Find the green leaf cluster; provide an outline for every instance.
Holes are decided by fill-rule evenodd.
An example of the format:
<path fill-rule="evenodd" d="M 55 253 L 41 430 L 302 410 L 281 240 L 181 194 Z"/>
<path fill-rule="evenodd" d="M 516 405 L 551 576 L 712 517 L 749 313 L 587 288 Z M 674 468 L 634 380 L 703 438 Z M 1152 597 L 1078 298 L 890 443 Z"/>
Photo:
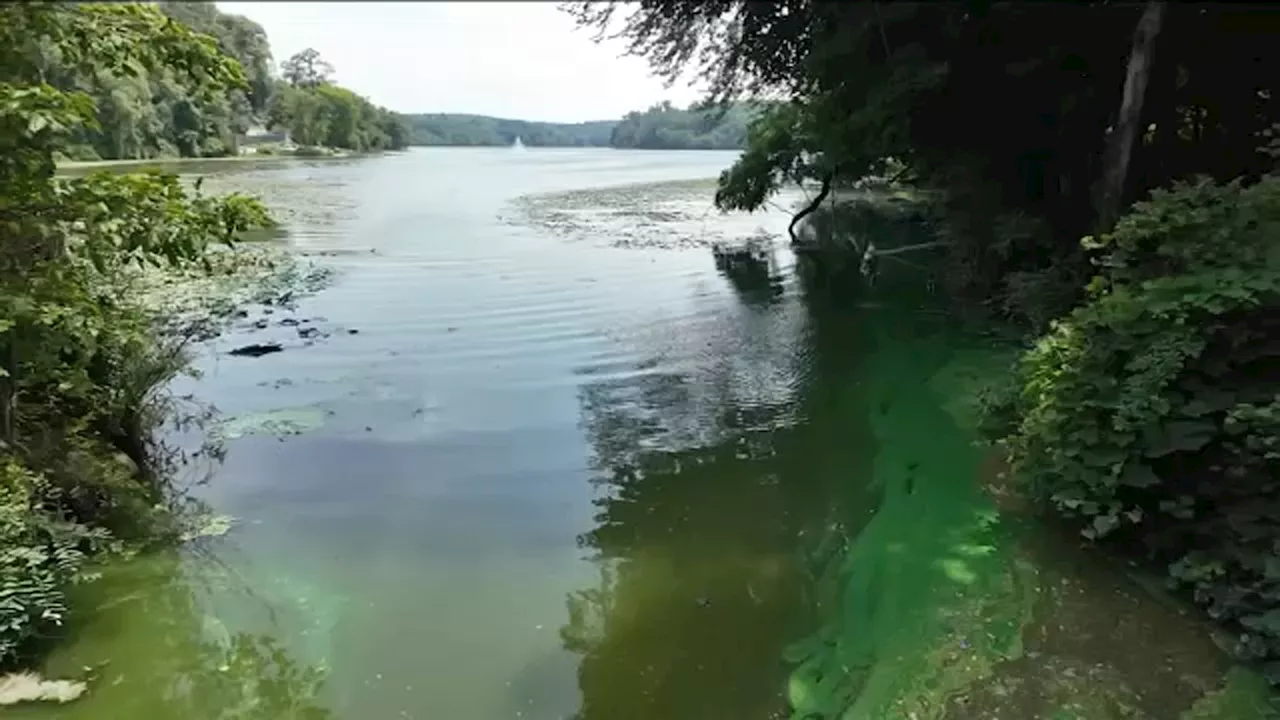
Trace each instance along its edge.
<path fill-rule="evenodd" d="M 398 114 L 377 106 L 351 90 L 325 82 L 314 85 L 280 85 L 272 99 L 268 117 L 272 126 L 289 129 L 291 140 L 302 146 L 340 148 L 359 152 L 404 148 L 410 144 L 410 129 L 404 118 Z"/>
<path fill-rule="evenodd" d="M 173 12 L 189 15 L 200 6 L 213 4 L 165 4 L 161 7 L 130 3 L 84 4 L 79 17 L 70 21 L 52 20 L 54 5 L 44 3 L 8 4 L 0 8 L 0 42 L 7 48 L 0 60 L 4 81 L 29 85 L 48 85 L 66 93 L 91 98 L 95 106 L 92 122 L 76 124 L 73 141 L 60 148 L 60 156 L 81 160 L 140 158 L 172 155 L 195 156 L 222 155 L 235 150 L 235 135 L 247 128 L 260 94 L 256 89 L 270 55 L 260 28 L 244 19 L 218 15 L 197 30 L 166 13 Z M 223 53 L 231 44 L 224 26 L 234 20 L 243 35 L 260 40 L 253 47 L 235 46 L 254 70 L 249 77 L 237 58 Z M 124 39 L 146 35 L 154 44 L 144 48 L 133 47 Z"/>
<path fill-rule="evenodd" d="M 100 109 L 89 92 L 59 89 L 44 81 L 43 51 L 57 56 L 65 67 L 122 77 L 168 72 L 180 75 L 194 94 L 210 97 L 245 85 L 238 63 L 220 52 L 216 44 L 145 4 L 25 4 L 0 5 L 0 665 L 11 664 L 51 627 L 62 623 L 67 613 L 61 589 L 75 576 L 85 554 L 102 548 L 108 531 L 125 538 L 163 527 L 164 482 L 150 432 L 165 418 L 164 384 L 184 368 L 183 339 L 160 333 L 160 316 L 131 293 L 134 271 L 143 266 L 200 267 L 210 243 L 232 243 L 239 232 L 269 222 L 264 206 L 245 195 L 214 198 L 187 191 L 175 177 L 151 173 L 67 178 L 54 176 L 55 157 L 98 121 Z"/>
<path fill-rule="evenodd" d="M 1205 180 L 1178 184 L 1134 206 L 1111 233 L 1084 240 L 1098 271 L 1087 291 L 1087 300 L 1053 327 L 1018 363 L 1014 391 L 992 407 L 988 427 L 1007 449 L 1014 469 L 1059 509 L 1083 522 L 1082 534 L 1089 539 L 1115 538 L 1141 544 L 1149 553 L 1168 562 L 1172 579 L 1189 587 L 1212 616 L 1241 630 L 1239 654 L 1250 659 L 1280 660 L 1280 503 L 1280 293 L 1280 177 L 1269 177 L 1251 186 Z"/>
<path fill-rule="evenodd" d="M 0 466 L 0 667 L 16 661 L 27 644 L 38 640 L 65 620 L 68 612 L 65 590 L 69 584 L 89 577 L 82 572 L 86 553 L 100 549 L 110 542 L 106 531 L 62 520 L 49 513 L 44 505 L 51 493 L 44 480 L 10 459 Z"/>
<path fill-rule="evenodd" d="M 409 130 L 403 118 L 325 80 L 296 87 L 274 76 L 271 48 L 263 28 L 246 17 L 220 12 L 212 2 L 162 2 L 150 5 L 132 3 L 86 4 L 82 21 L 55 27 L 10 3 L 0 7 L 3 67 L 21 74 L 0 77 L 4 81 L 41 84 L 93 100 L 92 122 L 75 123 L 70 142 L 59 149 L 59 159 L 82 161 L 168 157 L 214 157 L 237 153 L 243 137 L 257 126 L 274 123 L 303 137 L 306 144 L 359 150 L 406 147 Z M 157 45 L 147 49 L 132 48 L 117 38 L 145 31 Z M 298 55 L 311 53 L 319 64 L 318 52 L 309 49 Z"/>
<path fill-rule="evenodd" d="M 757 110 L 750 104 L 741 103 L 729 107 L 723 112 L 693 107 L 686 109 L 676 108 L 666 101 L 641 111 L 627 113 L 611 131 L 609 146 L 619 148 L 658 149 L 709 149 L 732 150 L 741 149 L 746 141 L 747 125 Z"/>

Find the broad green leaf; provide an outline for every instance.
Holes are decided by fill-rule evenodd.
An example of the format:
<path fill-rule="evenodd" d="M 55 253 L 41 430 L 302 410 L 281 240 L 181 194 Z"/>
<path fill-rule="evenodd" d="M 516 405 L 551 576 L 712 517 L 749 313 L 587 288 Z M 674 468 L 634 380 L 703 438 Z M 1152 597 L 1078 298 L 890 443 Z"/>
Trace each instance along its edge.
<path fill-rule="evenodd" d="M 1280 609 L 1274 609 L 1258 615 L 1247 616 L 1240 619 L 1240 624 L 1249 629 L 1274 637 L 1280 637 Z"/>
<path fill-rule="evenodd" d="M 1131 461 L 1125 465 L 1125 469 L 1120 478 L 1120 484 L 1131 487 L 1140 488 L 1150 487 L 1160 483 L 1160 479 L 1147 464 L 1136 461 Z"/>
<path fill-rule="evenodd" d="M 1149 443 L 1145 453 L 1149 457 L 1160 457 L 1177 452 L 1188 452 L 1198 450 L 1209 444 L 1219 427 L 1213 423 L 1201 421 L 1182 420 L 1169 422 L 1162 426 Z"/>

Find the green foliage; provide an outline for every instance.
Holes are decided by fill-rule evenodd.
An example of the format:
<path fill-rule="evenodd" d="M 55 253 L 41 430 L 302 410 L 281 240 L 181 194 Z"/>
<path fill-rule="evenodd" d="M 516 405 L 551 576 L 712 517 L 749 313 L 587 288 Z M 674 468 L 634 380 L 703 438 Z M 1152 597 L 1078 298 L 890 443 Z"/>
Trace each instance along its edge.
<path fill-rule="evenodd" d="M 321 58 L 319 52 L 312 48 L 307 48 L 292 56 L 282 64 L 282 75 L 285 81 L 294 87 L 316 87 L 329 83 L 334 70 L 333 66 Z"/>
<path fill-rule="evenodd" d="M 208 244 L 231 242 L 239 232 L 268 222 L 264 207 L 244 195 L 213 198 L 187 192 L 173 176 L 96 174 L 78 178 L 54 177 L 54 157 L 72 152 L 77 139 L 103 116 L 91 93 L 60 90 L 44 81 L 43 51 L 84 76 L 142 77 L 170 73 L 181 79 L 192 100 L 204 100 L 246 86 L 238 63 L 220 53 L 211 38 L 198 35 L 147 5 L 30 4 L 0 6 L 0 273 L 0 557 L 0 664 L 11 664 L 66 613 L 62 590 L 75 576 L 84 554 L 100 548 L 108 529 L 124 533 L 149 531 L 165 489 L 150 436 L 167 406 L 158 389 L 184 367 L 183 338 L 160 335 L 158 315 L 130 292 L 130 273 L 141 266 L 201 265 Z"/>
<path fill-rule="evenodd" d="M 81 122 L 62 155 L 72 160 L 223 156 L 238 153 L 239 137 L 256 125 L 272 122 L 304 138 L 302 142 L 355 150 L 407 147 L 409 128 L 402 118 L 326 81 L 333 69 L 313 50 L 304 51 L 285 63 L 285 76 L 295 78 L 294 86 L 273 78 L 271 49 L 262 27 L 244 17 L 220 12 L 212 2 L 161 2 L 152 6 L 137 4 L 85 5 L 85 23 L 69 26 L 68 33 L 106 54 L 121 51 L 121 59 L 101 63 L 83 62 L 84 52 L 61 43 L 38 18 L 10 3 L 0 8 L 0 20 L 6 21 L 0 40 L 7 44 L 5 68 L 24 67 L 24 74 L 8 80 L 45 83 L 67 93 L 82 93 L 95 102 L 94 122 Z M 110 43 L 114 32 L 149 31 L 158 46 L 146 49 L 153 59 L 164 56 L 164 63 L 142 63 L 129 59 L 130 48 L 118 48 Z"/>
<path fill-rule="evenodd" d="M 409 114 L 406 118 L 411 129 L 411 144 L 429 146 L 511 146 L 518 137 L 526 146 L 567 147 L 603 147 L 609 145 L 611 134 L 617 123 L 613 121 L 602 121 L 568 124 L 513 120 L 466 114 Z"/>
<path fill-rule="evenodd" d="M 943 192 L 951 254 L 947 283 L 954 296 L 1040 328 L 1076 301 L 1088 265 L 1077 239 L 1095 230 L 1094 188 L 1101 175 L 1109 129 L 1121 104 L 1129 54 L 1142 6 L 1092 2 L 1063 4 L 943 3 L 666 2 L 655 0 L 627 4 L 589 0 L 565 4 L 580 24 L 620 37 L 663 78 L 673 81 L 691 72 L 708 84 L 708 103 L 719 108 L 742 98 L 782 100 L 792 109 L 761 120 L 771 130 L 749 133 L 747 153 L 721 179 L 721 208 L 754 210 L 784 183 L 830 173 L 836 188 L 884 172 L 890 158 L 918 188 Z M 1272 166 L 1261 135 L 1276 124 L 1275 80 L 1280 59 L 1273 42 L 1275 15 L 1261 6 L 1225 5 L 1209 8 L 1168 5 L 1143 109 L 1143 134 L 1133 151 L 1123 195 L 1126 203 L 1198 172 L 1224 182 L 1240 175 L 1253 181 Z M 1041 223 L 1033 234 L 1011 226 L 1024 217 Z"/>
<path fill-rule="evenodd" d="M 410 132 L 404 118 L 397 114 L 374 105 L 364 98 L 345 88 L 335 85 L 320 83 L 315 85 L 281 86 L 273 99 L 270 115 L 272 125 L 288 129 L 292 140 L 302 146 L 320 146 L 361 151 L 404 148 L 408 145 Z"/>
<path fill-rule="evenodd" d="M 81 571 L 86 552 L 100 549 L 110 539 L 105 531 L 61 520 L 50 514 L 40 501 L 51 494 L 44 480 L 11 460 L 0 466 L 0 667 L 8 666 L 19 658 L 24 647 L 63 622 L 67 614 L 65 590 L 68 584 L 84 578 Z"/>
<path fill-rule="evenodd" d="M 657 75 L 674 84 L 691 69 L 710 83 L 709 99 L 713 105 L 732 100 L 743 94 L 758 95 L 775 90 L 798 90 L 806 83 L 801 70 L 812 24 L 811 15 L 818 7 L 802 0 L 782 0 L 778 2 L 671 2 L 664 0 L 647 0 L 627 7 L 619 30 L 611 34 L 626 41 L 629 54 L 646 58 Z M 561 3 L 561 8 L 572 15 L 580 25 L 597 29 L 602 37 L 612 30 L 621 1 L 570 0 Z"/>
<path fill-rule="evenodd" d="M 952 297 L 1047 334 L 1020 361 L 1013 385 L 990 399 L 986 424 L 1006 446 L 1018 473 L 1061 510 L 1081 520 L 1086 537 L 1144 544 L 1213 615 L 1240 631 L 1239 655 L 1270 660 L 1280 675 L 1280 506 L 1276 505 L 1280 395 L 1280 180 L 1270 177 L 1278 147 L 1276 13 L 1260 5 L 1197 6 L 1165 3 L 1152 63 L 1131 63 L 1139 20 L 1153 4 L 1077 3 L 851 3 L 662 1 L 632 3 L 581 1 L 565 4 L 581 25 L 612 31 L 668 81 L 692 71 L 709 86 L 708 103 L 720 107 L 743 98 L 781 100 L 751 125 L 744 154 L 721 178 L 716 203 L 723 209 L 756 210 L 784 185 L 822 178 L 824 187 L 844 188 L 889 170 L 939 200 L 939 239 L 948 249 L 940 279 Z M 1108 151 L 1123 120 L 1143 129 L 1129 157 Z M 1112 229 L 1098 201 L 1118 197 L 1124 206 L 1149 195 Z M 1131 85 L 1147 87 L 1141 98 L 1124 97 Z M 1122 118 L 1124 107 L 1141 107 L 1140 117 Z M 1110 176 L 1124 181 L 1119 189 L 1099 182 Z"/>
<path fill-rule="evenodd" d="M 0 39 L 12 48 L 2 65 L 9 73 L 22 69 L 9 80 L 27 83 L 47 83 L 63 91 L 86 94 L 96 102 L 96 122 L 82 125 L 76 133 L 76 145 L 85 149 L 67 154 L 75 158 L 141 158 L 168 155 L 209 156 L 235 151 L 235 133 L 243 130 L 259 95 L 264 62 L 270 62 L 259 27 L 245 19 L 220 15 L 210 3 L 164 3 L 162 8 L 137 4 L 86 4 L 78 20 L 60 30 L 40 18 L 54 7 L 46 4 L 6 5 L 0 12 L 8 37 Z M 146 32 L 153 45 L 145 48 L 129 47 L 115 39 Z M 187 25 L 173 21 L 171 15 L 200 16 L 199 33 Z M 237 58 L 222 53 L 233 45 L 242 54 L 252 72 L 247 77 Z M 104 62 L 91 62 L 91 57 L 111 57 Z M 84 46 L 74 47 L 63 40 L 69 39 Z M 256 46 L 244 37 L 261 39 Z M 51 34 L 65 29 L 67 36 Z"/>
<path fill-rule="evenodd" d="M 224 13 L 218 10 L 213 2 L 161 2 L 157 5 L 166 15 L 198 32 L 214 38 L 222 52 L 238 61 L 245 75 L 248 89 L 233 91 L 233 96 L 242 92 L 252 114 L 260 114 L 265 110 L 273 89 L 272 66 L 272 54 L 265 31 L 256 23 L 242 16 Z M 238 96 L 232 104 L 237 104 Z"/>
<path fill-rule="evenodd" d="M 1097 540 L 1109 536 L 1142 540 L 1157 557 L 1169 561 L 1172 578 L 1189 586 L 1212 616 L 1242 629 L 1239 653 L 1249 659 L 1280 657 L 1280 508 L 1275 501 L 1280 475 L 1280 184 L 1280 178 L 1269 177 L 1251 187 L 1200 180 L 1157 192 L 1121 220 L 1113 232 L 1084 242 L 1096 255 L 1098 274 L 1089 286 L 1087 301 L 1054 326 L 1019 362 L 1014 391 L 992 409 L 992 429 L 1008 450 L 1014 469 L 1057 507 L 1084 522 L 1083 535 Z"/>
<path fill-rule="evenodd" d="M 754 108 L 743 104 L 735 105 L 722 112 L 694 108 L 684 109 L 675 108 L 667 101 L 643 111 L 629 113 L 613 128 L 609 142 L 610 146 L 620 148 L 661 149 L 741 149 L 746 142 L 747 125 L 754 113 Z"/>
<path fill-rule="evenodd" d="M 753 211 L 759 209 L 783 186 L 790 183 L 798 184 L 820 177 L 821 170 L 805 137 L 805 108 L 798 103 L 767 107 L 747 127 L 747 142 L 745 151 L 730 168 L 721 173 L 715 197 L 715 205 L 722 210 L 740 210 Z"/>
<path fill-rule="evenodd" d="M 528 147 L 603 147 L 661 149 L 738 149 L 744 146 L 747 124 L 754 110 L 746 104 L 732 107 L 726 113 L 690 108 L 684 111 L 663 102 L 644 111 L 630 112 L 620 121 L 594 121 L 579 123 L 553 123 L 506 119 L 466 114 L 410 114 L 405 117 L 411 129 L 411 144 L 429 146 L 511 146 L 517 138 Z"/>

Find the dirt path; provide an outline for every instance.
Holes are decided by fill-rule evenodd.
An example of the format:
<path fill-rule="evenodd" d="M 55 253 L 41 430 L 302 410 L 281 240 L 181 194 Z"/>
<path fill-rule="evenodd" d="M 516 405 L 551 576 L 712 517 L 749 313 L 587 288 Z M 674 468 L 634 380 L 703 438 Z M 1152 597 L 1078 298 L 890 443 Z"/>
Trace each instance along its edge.
<path fill-rule="evenodd" d="M 1123 564 L 1082 546 L 1064 533 L 1047 530 L 1041 522 L 1027 519 L 1019 538 L 1018 557 L 1037 568 L 1039 580 L 1033 621 L 1023 634 L 1024 652 L 1020 657 L 997 665 L 990 676 L 949 700 L 945 720 L 1174 720 L 1178 718 L 1249 720 L 1277 717 L 1260 687 L 1253 687 L 1247 673 L 1232 673 L 1232 665 L 1211 637 L 1209 627 L 1199 619 L 1193 609 L 1145 588 Z M 1002 464 L 993 460 L 983 469 L 988 492 L 1005 513 L 1023 515 L 1028 507 L 1004 478 Z"/>

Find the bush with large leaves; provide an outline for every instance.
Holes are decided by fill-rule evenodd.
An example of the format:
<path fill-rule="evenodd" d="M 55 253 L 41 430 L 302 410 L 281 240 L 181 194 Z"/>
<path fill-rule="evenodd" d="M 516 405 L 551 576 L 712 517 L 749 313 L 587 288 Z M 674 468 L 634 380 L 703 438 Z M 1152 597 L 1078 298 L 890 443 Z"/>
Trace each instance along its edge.
<path fill-rule="evenodd" d="M 1016 391 L 992 413 L 993 428 L 1007 446 L 1014 468 L 1059 509 L 1084 521 L 1083 535 L 1139 543 L 1157 560 L 1168 562 L 1172 578 L 1189 586 L 1211 615 L 1239 630 L 1238 655 L 1254 659 L 1280 659 L 1280 418 L 1280 177 L 1270 177 L 1250 186 L 1202 181 L 1178 185 L 1136 205 L 1109 235 L 1084 240 L 1100 270 L 1088 289 L 1087 301 L 1055 325 L 1020 361 Z"/>

